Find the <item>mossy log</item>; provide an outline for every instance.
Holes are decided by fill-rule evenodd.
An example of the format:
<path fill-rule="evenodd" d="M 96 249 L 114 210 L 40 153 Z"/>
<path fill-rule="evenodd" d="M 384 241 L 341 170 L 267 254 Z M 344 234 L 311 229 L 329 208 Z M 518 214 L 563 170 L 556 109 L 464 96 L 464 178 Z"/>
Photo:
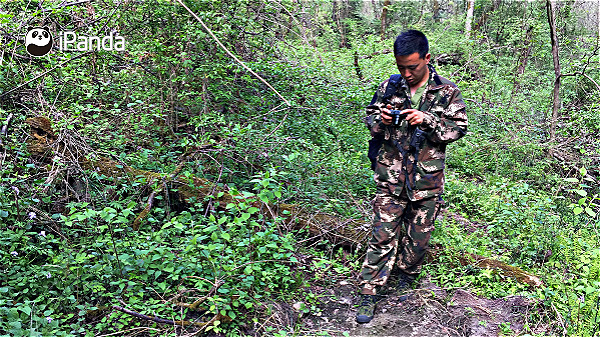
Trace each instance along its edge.
<path fill-rule="evenodd" d="M 466 252 L 457 252 L 455 251 L 450 253 L 453 258 L 451 264 L 452 266 L 456 262 L 461 266 L 471 266 L 483 269 L 492 269 L 498 272 L 504 276 L 513 278 L 519 282 L 526 284 L 532 287 L 538 287 L 544 285 L 540 278 L 517 267 L 509 265 L 501 261 L 494 259 Z M 438 244 L 433 247 L 428 251 L 427 260 L 430 263 L 439 259 L 440 255 L 443 253 L 448 254 L 448 252 L 451 248 L 444 247 Z"/>
<path fill-rule="evenodd" d="M 504 276 L 513 277 L 519 282 L 527 284 L 533 287 L 538 287 L 543 285 L 543 283 L 538 277 L 527 272 L 517 267 L 509 265 L 503 262 L 493 259 L 469 253 L 464 254 L 459 257 L 460 264 L 464 266 L 471 265 L 479 268 L 490 269 L 494 269 L 501 272 Z"/>

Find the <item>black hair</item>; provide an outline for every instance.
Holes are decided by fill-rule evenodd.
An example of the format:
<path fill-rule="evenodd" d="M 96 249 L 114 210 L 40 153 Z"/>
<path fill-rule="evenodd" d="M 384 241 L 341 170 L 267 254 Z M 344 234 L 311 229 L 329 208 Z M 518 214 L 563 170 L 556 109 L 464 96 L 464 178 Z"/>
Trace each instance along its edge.
<path fill-rule="evenodd" d="M 424 59 L 429 50 L 428 41 L 426 37 L 422 32 L 415 30 L 409 30 L 400 34 L 396 39 L 394 43 L 394 56 L 401 55 L 401 56 L 410 55 L 416 52 L 418 52 L 421 59 Z"/>

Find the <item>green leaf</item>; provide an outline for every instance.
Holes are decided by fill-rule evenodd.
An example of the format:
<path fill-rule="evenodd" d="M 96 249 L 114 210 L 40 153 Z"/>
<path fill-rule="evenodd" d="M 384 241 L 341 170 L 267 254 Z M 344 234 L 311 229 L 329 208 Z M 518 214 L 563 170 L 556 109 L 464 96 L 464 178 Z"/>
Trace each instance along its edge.
<path fill-rule="evenodd" d="M 583 176 L 585 176 L 587 174 L 587 170 L 586 169 L 582 167 L 580 170 L 580 174 Z"/>
<path fill-rule="evenodd" d="M 20 310 L 26 314 L 29 315 L 31 314 L 31 308 L 29 306 L 25 306 L 18 309 Z"/>
<path fill-rule="evenodd" d="M 579 207 L 575 207 L 573 210 L 574 214 L 577 215 L 583 212 L 583 208 Z"/>
<path fill-rule="evenodd" d="M 587 192 L 584 190 L 575 190 L 576 193 L 584 197 L 588 196 L 587 195 Z"/>
<path fill-rule="evenodd" d="M 574 183 L 578 183 L 579 181 L 578 179 L 574 178 L 566 178 L 565 181 Z"/>
<path fill-rule="evenodd" d="M 597 213 L 592 210 L 591 208 L 587 207 L 586 206 L 585 211 L 586 213 L 592 217 L 595 217 Z"/>

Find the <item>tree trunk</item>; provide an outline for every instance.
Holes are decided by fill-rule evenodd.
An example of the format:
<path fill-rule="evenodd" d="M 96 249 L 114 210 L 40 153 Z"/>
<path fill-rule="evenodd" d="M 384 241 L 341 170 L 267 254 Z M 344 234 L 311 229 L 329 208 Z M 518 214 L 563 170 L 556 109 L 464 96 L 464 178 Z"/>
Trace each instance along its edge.
<path fill-rule="evenodd" d="M 517 70 L 517 76 L 520 76 L 524 74 L 525 68 L 527 64 L 532 51 L 532 46 L 531 42 L 533 30 L 533 26 L 528 26 L 526 35 L 523 48 L 522 48 L 521 52 L 520 63 Z"/>
<path fill-rule="evenodd" d="M 440 5 L 438 1 L 439 0 L 434 0 L 433 3 L 433 18 L 435 22 L 439 22 L 441 21 L 440 18 L 439 9 L 440 11 Z"/>
<path fill-rule="evenodd" d="M 559 60 L 559 56 L 558 43 L 556 33 L 555 11 L 552 4 L 551 0 L 546 0 L 547 17 L 550 26 L 551 44 L 555 75 L 553 95 L 553 101 L 552 116 L 550 128 L 550 142 L 555 139 L 557 121 L 560 103 L 560 80 L 561 74 Z"/>
<path fill-rule="evenodd" d="M 306 37 L 310 39 L 310 41 L 311 45 L 316 48 L 317 47 L 317 43 L 315 38 L 313 34 L 312 18 L 309 15 L 309 10 L 304 6 L 306 6 L 306 2 L 305 1 L 301 1 L 301 13 L 302 13 L 301 17 L 302 23 L 305 28 L 306 29 L 302 29 L 303 31 L 308 33 L 309 36 Z"/>
<path fill-rule="evenodd" d="M 474 8 L 475 2 L 475 0 L 468 0 L 467 4 L 468 4 L 466 20 L 465 27 L 465 34 L 468 39 L 470 37 L 471 29 L 471 25 L 473 17 Z"/>
<path fill-rule="evenodd" d="M 475 27 L 476 30 L 481 29 L 486 23 L 490 13 L 498 9 L 501 4 L 501 0 L 495 0 L 492 2 L 492 6 L 490 10 L 486 9 L 484 9 L 484 11 Z"/>
<path fill-rule="evenodd" d="M 336 25 L 338 32 L 340 35 L 340 40 L 339 47 L 342 48 L 346 47 L 346 41 L 344 29 L 342 21 L 343 20 L 342 15 L 342 11 L 340 7 L 342 7 L 343 3 L 338 4 L 338 0 L 332 0 L 332 19 Z"/>
<path fill-rule="evenodd" d="M 371 5 L 375 19 L 379 19 L 379 11 L 378 13 L 377 8 L 376 2 L 375 0 L 371 0 Z"/>
<path fill-rule="evenodd" d="M 385 0 L 381 16 L 381 39 L 382 41 L 385 37 L 385 33 L 387 28 L 387 16 L 388 6 L 392 5 L 390 0 Z"/>

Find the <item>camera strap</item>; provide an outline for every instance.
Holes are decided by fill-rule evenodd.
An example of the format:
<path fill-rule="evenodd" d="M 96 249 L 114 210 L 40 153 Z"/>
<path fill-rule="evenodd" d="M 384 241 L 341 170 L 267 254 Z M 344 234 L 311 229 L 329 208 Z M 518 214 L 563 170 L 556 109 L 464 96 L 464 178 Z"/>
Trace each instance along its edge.
<path fill-rule="evenodd" d="M 404 82 L 404 80 L 400 74 L 394 74 L 392 75 L 391 75 L 387 85 L 386 90 L 382 98 L 384 102 L 388 100 L 397 92 L 399 88 L 403 86 Z"/>

